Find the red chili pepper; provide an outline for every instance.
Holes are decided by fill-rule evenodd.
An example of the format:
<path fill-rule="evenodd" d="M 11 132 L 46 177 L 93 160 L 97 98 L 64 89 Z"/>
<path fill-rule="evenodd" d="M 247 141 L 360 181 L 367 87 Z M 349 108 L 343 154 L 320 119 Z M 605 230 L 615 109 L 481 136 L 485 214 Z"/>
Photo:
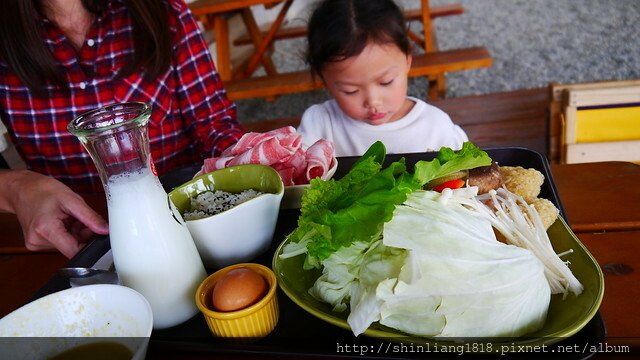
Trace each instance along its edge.
<path fill-rule="evenodd" d="M 456 189 L 463 187 L 465 183 L 465 181 L 461 179 L 455 179 L 453 180 L 447 181 L 443 183 L 436 186 L 432 189 L 433 191 L 442 192 L 445 188 Z"/>

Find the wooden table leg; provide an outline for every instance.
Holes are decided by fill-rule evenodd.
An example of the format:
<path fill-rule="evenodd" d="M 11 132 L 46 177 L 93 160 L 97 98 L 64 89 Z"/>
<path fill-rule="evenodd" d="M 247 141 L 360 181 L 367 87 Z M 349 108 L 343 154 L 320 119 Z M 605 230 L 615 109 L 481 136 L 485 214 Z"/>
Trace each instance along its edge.
<path fill-rule="evenodd" d="M 411 40 L 418 44 L 424 43 L 423 42 L 423 38 L 421 37 L 413 31 L 411 30 L 408 31 L 408 36 L 410 39 Z"/>
<path fill-rule="evenodd" d="M 231 80 L 232 76 L 230 55 L 228 22 L 225 16 L 221 14 L 217 15 L 209 15 L 209 20 L 213 22 L 214 28 L 216 46 L 217 58 L 216 68 L 222 80 L 225 81 Z"/>
<path fill-rule="evenodd" d="M 438 50 L 434 45 L 434 34 L 432 30 L 432 25 L 430 13 L 430 7 L 429 0 L 421 0 L 422 17 L 424 38 L 423 42 L 423 46 L 426 52 L 432 52 Z"/>
<path fill-rule="evenodd" d="M 444 98 L 446 94 L 446 78 L 444 73 L 440 73 L 430 78 L 429 95 L 429 99 L 435 99 Z M 432 31 L 432 40 L 431 42 L 433 47 L 437 52 L 438 46 L 437 38 L 434 32 Z"/>
<path fill-rule="evenodd" d="M 246 8 L 241 11 L 242 17 L 244 22 L 248 33 L 252 41 L 253 45 L 256 49 L 259 48 L 263 40 L 260 29 L 257 24 L 252 12 L 250 8 Z M 264 55 L 261 60 L 263 67 L 264 65 L 265 70 L 268 75 L 273 75 L 277 74 L 277 69 L 269 55 Z M 234 72 L 234 78 L 238 75 Z M 249 64 L 247 63 L 243 68 Z"/>
<path fill-rule="evenodd" d="M 273 41 L 276 33 L 280 27 L 293 1 L 294 0 L 287 0 L 284 4 L 276 19 L 272 25 L 269 31 L 260 44 L 255 50 L 254 54 L 251 57 L 247 66 L 244 70 L 244 77 L 250 77 L 253 73 L 257 67 L 264 55 L 266 51 L 269 47 Z M 249 15 L 253 16 L 252 14 Z"/>
<path fill-rule="evenodd" d="M 429 0 L 421 0 L 422 16 L 424 39 L 423 45 L 426 53 L 437 51 L 438 49 L 435 33 L 433 30 L 431 17 Z M 429 77 L 429 88 L 427 96 L 430 99 L 436 99 L 444 97 L 446 93 L 446 80 L 444 74 L 434 75 Z"/>

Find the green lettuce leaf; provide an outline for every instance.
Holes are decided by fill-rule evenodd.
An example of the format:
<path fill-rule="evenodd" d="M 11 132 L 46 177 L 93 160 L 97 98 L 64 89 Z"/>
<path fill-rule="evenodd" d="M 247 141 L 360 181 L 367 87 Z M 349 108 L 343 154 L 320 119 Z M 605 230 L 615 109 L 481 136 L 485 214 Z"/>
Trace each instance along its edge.
<path fill-rule="evenodd" d="M 463 170 L 490 165 L 492 161 L 487 153 L 470 142 L 465 142 L 460 150 L 456 151 L 445 147 L 441 148 L 436 158 L 431 161 L 418 161 L 415 166 L 414 177 L 417 182 L 423 185 L 432 180 L 441 177 Z"/>
<path fill-rule="evenodd" d="M 416 162 L 414 174 L 408 173 L 404 158 L 394 162 L 383 168 L 386 151 L 383 143 L 376 141 L 352 167 L 344 177 L 338 180 L 333 179 L 326 181 L 318 179 L 311 180 L 310 187 L 303 193 L 302 206 L 297 228 L 288 236 L 289 242 L 306 244 L 305 268 L 320 268 L 322 261 L 341 248 L 350 246 L 355 242 L 371 242 L 379 237 L 385 223 L 392 219 L 394 208 L 405 201 L 408 194 L 419 189 L 430 180 L 462 170 L 491 164 L 491 160 L 486 153 L 471 143 L 465 143 L 459 152 L 443 147 L 435 160 Z"/>

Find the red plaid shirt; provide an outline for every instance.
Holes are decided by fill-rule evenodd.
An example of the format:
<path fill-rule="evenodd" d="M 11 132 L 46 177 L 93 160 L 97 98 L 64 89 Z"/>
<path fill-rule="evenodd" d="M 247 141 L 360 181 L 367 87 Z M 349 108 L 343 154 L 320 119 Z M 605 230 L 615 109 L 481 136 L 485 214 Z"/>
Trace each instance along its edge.
<path fill-rule="evenodd" d="M 151 104 L 153 110 L 149 125 L 149 133 L 151 153 L 159 175 L 179 166 L 196 162 L 219 153 L 238 140 L 244 131 L 236 121 L 236 106 L 229 101 L 197 23 L 183 0 L 168 0 L 169 16 L 168 20 L 172 36 L 173 58 L 168 71 L 150 82 L 138 72 L 124 78 L 115 76 L 125 65 L 133 52 L 132 20 L 122 0 L 112 0 L 104 13 L 98 16 L 87 36 L 81 49 L 77 52 L 59 29 L 47 19 L 42 19 L 42 36 L 67 78 L 69 91 L 50 86 L 48 97 L 34 97 L 13 71 L 0 58 L 0 117 L 6 124 L 19 152 L 32 170 L 55 177 L 68 185 L 77 192 L 91 192 L 102 191 L 102 186 L 93 162 L 76 137 L 67 131 L 67 125 L 73 118 L 92 109 L 120 102 L 137 101 Z"/>

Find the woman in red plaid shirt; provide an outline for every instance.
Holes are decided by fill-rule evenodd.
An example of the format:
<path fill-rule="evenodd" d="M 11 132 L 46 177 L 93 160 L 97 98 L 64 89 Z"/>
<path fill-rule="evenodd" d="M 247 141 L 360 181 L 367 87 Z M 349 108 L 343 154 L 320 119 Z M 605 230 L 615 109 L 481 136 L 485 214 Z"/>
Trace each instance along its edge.
<path fill-rule="evenodd" d="M 0 210 L 16 213 L 24 230 L 26 247 L 33 250 L 55 247 L 68 257 L 73 256 L 93 233 L 106 234 L 109 226 L 75 193 L 102 191 L 102 186 L 92 161 L 76 137 L 67 131 L 67 125 L 74 117 L 93 109 L 115 103 L 134 101 L 150 103 L 153 111 L 149 124 L 151 154 L 160 175 L 178 166 L 200 161 L 204 158 L 214 156 L 237 141 L 244 132 L 237 122 L 235 105 L 228 100 L 199 27 L 183 0 L 1 0 L 0 5 L 0 118 L 8 128 L 12 139 L 30 170 L 0 170 Z"/>

